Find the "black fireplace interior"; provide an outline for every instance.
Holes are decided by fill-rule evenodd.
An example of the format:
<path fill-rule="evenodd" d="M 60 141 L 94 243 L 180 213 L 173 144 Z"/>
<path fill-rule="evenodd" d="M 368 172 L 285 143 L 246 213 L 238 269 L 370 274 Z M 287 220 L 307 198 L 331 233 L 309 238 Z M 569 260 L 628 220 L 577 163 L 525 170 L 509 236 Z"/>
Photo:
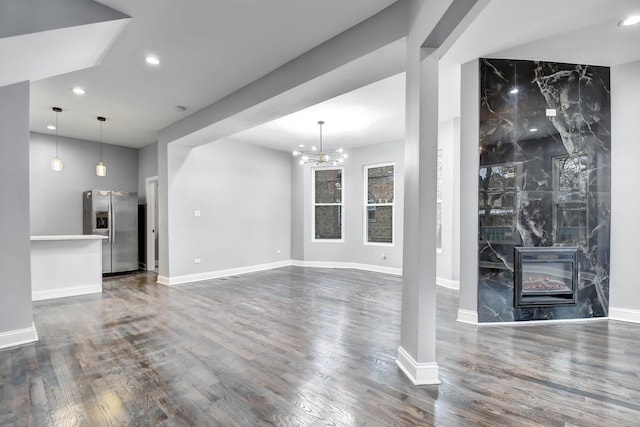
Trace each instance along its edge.
<path fill-rule="evenodd" d="M 533 247 L 529 248 L 515 247 L 515 274 L 514 301 L 516 307 L 540 307 L 564 305 L 575 305 L 578 279 L 577 256 L 577 247 Z"/>

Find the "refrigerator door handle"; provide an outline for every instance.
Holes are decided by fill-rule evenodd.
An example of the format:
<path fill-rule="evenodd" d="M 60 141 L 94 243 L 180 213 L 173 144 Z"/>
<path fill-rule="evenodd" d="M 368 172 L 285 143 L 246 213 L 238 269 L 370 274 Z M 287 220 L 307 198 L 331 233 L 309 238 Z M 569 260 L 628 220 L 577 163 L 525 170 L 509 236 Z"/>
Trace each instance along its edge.
<path fill-rule="evenodd" d="M 111 219 L 111 223 L 110 234 L 111 234 L 110 239 L 112 244 L 115 243 L 116 234 L 114 230 L 115 230 L 115 220 L 116 216 L 115 213 L 115 209 L 113 209 L 113 203 L 110 204 Z"/>

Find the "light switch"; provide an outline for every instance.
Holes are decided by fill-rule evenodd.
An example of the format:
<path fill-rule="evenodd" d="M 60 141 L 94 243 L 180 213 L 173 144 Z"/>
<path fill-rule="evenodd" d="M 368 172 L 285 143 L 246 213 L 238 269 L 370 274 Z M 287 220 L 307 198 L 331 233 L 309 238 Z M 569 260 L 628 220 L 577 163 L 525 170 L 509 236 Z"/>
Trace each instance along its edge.
<path fill-rule="evenodd" d="M 194 210 L 194 216 L 196 217 L 200 217 L 201 215 L 201 211 L 199 210 Z"/>

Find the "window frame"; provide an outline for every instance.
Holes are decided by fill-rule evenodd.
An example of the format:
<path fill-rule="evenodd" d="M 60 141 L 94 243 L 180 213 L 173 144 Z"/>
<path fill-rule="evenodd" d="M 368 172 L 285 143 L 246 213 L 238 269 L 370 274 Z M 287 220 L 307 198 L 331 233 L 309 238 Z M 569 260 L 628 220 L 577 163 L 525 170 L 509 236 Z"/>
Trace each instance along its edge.
<path fill-rule="evenodd" d="M 396 232 L 396 165 L 394 161 L 388 162 L 365 165 L 363 167 L 363 185 L 364 189 L 363 194 L 364 207 L 363 212 L 363 245 L 372 246 L 377 246 L 394 247 L 396 240 L 395 236 Z M 368 196 L 369 169 L 384 167 L 393 165 L 393 202 L 389 203 L 369 203 Z M 369 242 L 368 228 L 369 220 L 369 206 L 375 207 L 378 206 L 391 206 L 392 210 L 392 217 L 391 222 L 392 230 L 390 243 L 384 242 Z"/>
<path fill-rule="evenodd" d="M 442 189 L 444 178 L 444 152 L 442 148 L 437 149 L 436 164 L 436 237 L 436 253 L 441 254 L 443 251 L 442 247 L 443 245 L 443 223 L 442 210 L 443 206 L 442 193 Z M 438 231 L 440 232 L 438 240 Z"/>
<path fill-rule="evenodd" d="M 316 243 L 344 243 L 345 239 L 345 170 L 343 166 L 323 166 L 311 168 L 311 242 Z M 341 170 L 341 203 L 315 203 L 316 191 L 315 179 L 317 171 L 323 171 L 326 170 Z M 337 206 L 341 207 L 340 212 L 340 219 L 341 239 L 330 239 L 316 238 L 316 206 Z"/>

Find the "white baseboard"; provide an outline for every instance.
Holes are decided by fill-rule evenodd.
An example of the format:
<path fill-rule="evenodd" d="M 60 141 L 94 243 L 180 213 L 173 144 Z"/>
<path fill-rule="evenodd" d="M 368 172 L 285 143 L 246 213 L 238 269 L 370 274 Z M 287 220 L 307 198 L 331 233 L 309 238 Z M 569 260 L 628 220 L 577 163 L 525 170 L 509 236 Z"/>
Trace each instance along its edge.
<path fill-rule="evenodd" d="M 170 286 L 212 279 L 231 276 L 290 266 L 325 268 L 355 269 L 401 276 L 402 274 L 402 269 L 398 268 L 379 266 L 366 264 L 343 262 L 302 261 L 297 260 L 287 260 L 278 262 L 228 269 L 186 275 L 169 277 L 160 275 L 157 276 L 157 283 Z"/>
<path fill-rule="evenodd" d="M 463 323 L 471 324 L 476 325 L 478 324 L 478 315 L 477 311 L 466 310 L 464 309 L 459 309 L 458 312 L 458 316 L 457 321 Z"/>
<path fill-rule="evenodd" d="M 458 280 L 454 280 L 438 277 L 436 277 L 436 284 L 439 286 L 451 289 L 459 290 L 460 288 L 459 282 Z"/>
<path fill-rule="evenodd" d="M 615 307 L 609 307 L 609 319 L 620 321 L 636 323 L 640 323 L 640 310 L 631 309 Z"/>
<path fill-rule="evenodd" d="M 396 363 L 398 366 L 412 382 L 415 385 L 433 385 L 442 384 L 438 377 L 438 371 L 439 369 L 437 363 L 418 363 L 399 345 Z"/>
<path fill-rule="evenodd" d="M 69 288 L 63 288 L 47 290 L 33 291 L 32 294 L 32 301 L 38 301 L 59 298 L 83 295 L 98 293 L 102 292 L 102 284 L 92 284 L 90 285 L 80 286 Z"/>
<path fill-rule="evenodd" d="M 402 268 L 388 267 L 375 265 L 346 262 L 335 262 L 313 261 L 308 261 L 292 260 L 290 265 L 301 267 L 324 268 L 349 269 L 355 269 L 368 271 L 401 276 L 402 272 Z"/>
<path fill-rule="evenodd" d="M 157 282 L 163 284 L 171 286 L 218 278 L 238 275 L 261 271 L 288 266 L 292 265 L 291 260 L 277 262 L 243 267 L 206 272 L 188 275 L 168 277 L 162 276 L 158 276 Z"/>
<path fill-rule="evenodd" d="M 16 330 L 5 332 L 0 332 L 0 349 L 16 346 L 28 343 L 37 341 L 38 339 L 37 332 L 33 323 L 32 322 L 32 327 L 23 329 Z"/>
<path fill-rule="evenodd" d="M 556 323 L 574 323 L 595 322 L 608 321 L 610 317 L 595 317 L 593 318 L 578 318 L 558 319 L 536 320 L 513 321 L 501 322 L 485 322 L 477 323 L 478 326 L 486 327 L 505 326 L 515 326 L 519 327 L 532 326 L 537 326 L 545 324 Z"/>
<path fill-rule="evenodd" d="M 610 317 L 585 318 L 569 319 L 558 319 L 542 320 L 520 321 L 494 322 L 478 322 L 478 313 L 470 310 L 459 309 L 457 321 L 462 323 L 471 324 L 484 327 L 499 326 L 532 326 L 551 323 L 589 322 L 602 321 L 607 321 Z"/>

